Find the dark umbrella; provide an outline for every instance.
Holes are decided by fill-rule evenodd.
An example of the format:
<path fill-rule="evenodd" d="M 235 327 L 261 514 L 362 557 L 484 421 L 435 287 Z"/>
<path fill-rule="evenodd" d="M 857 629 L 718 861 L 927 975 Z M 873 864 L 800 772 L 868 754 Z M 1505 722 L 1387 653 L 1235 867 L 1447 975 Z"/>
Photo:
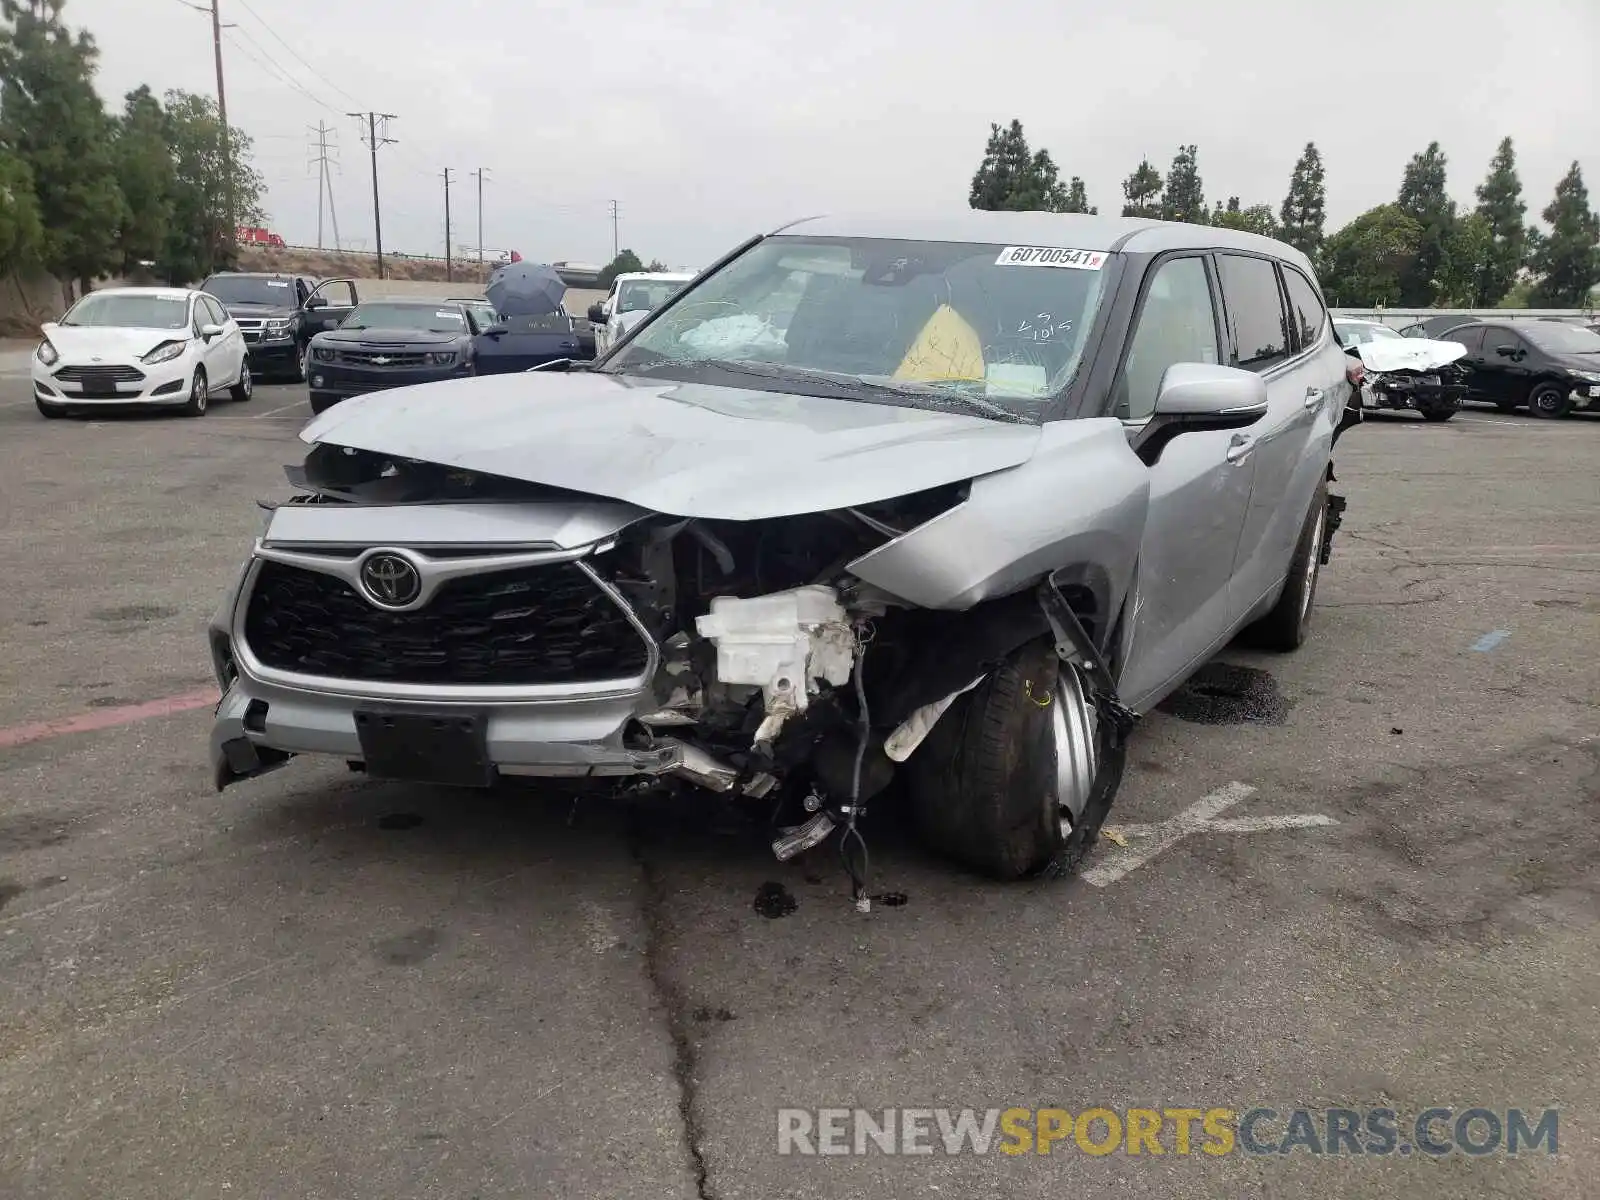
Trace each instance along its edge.
<path fill-rule="evenodd" d="M 502 317 L 519 316 L 540 316 L 558 312 L 567 287 L 555 270 L 549 265 L 524 262 L 514 262 L 497 268 L 490 277 L 485 289 L 486 297 Z"/>

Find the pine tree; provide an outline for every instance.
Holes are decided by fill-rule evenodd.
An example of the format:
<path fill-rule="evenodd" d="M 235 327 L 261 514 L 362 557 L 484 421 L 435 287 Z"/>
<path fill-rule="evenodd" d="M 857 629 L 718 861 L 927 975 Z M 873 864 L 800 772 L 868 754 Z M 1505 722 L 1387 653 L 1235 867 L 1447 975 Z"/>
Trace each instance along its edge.
<path fill-rule="evenodd" d="M 1287 194 L 1280 210 L 1281 229 L 1277 235 L 1316 262 L 1323 244 L 1325 216 L 1325 188 L 1324 169 L 1320 153 L 1314 143 L 1308 142 L 1293 170 Z"/>
<path fill-rule="evenodd" d="M 0 139 L 29 169 L 44 227 L 39 257 L 43 267 L 59 278 L 88 282 L 117 264 L 116 239 L 123 215 L 123 199 L 117 184 L 111 138 L 112 126 L 92 82 L 98 53 L 91 35 L 81 31 L 75 35 L 61 21 L 62 0 L 0 0 L 0 125 Z"/>
<path fill-rule="evenodd" d="M 1071 213 L 1080 213 L 1092 215 L 1097 215 L 1098 211 L 1097 207 L 1090 206 L 1088 202 L 1085 183 L 1080 177 L 1073 176 L 1067 188 L 1065 203 L 1061 211 Z"/>
<path fill-rule="evenodd" d="M 1405 169 L 1397 200 L 1398 207 L 1421 227 L 1422 234 L 1415 258 L 1400 279 L 1400 304 L 1411 307 L 1433 306 L 1447 287 L 1447 255 L 1456 220 L 1456 207 L 1446 191 L 1447 159 L 1438 142 L 1431 142 L 1424 151 L 1414 156 Z"/>
<path fill-rule="evenodd" d="M 982 162 L 972 179 L 969 197 L 970 208 L 980 210 L 1014 210 L 1013 197 L 1026 186 L 1034 164 L 1020 120 L 1013 119 L 1007 129 L 993 123 Z"/>
<path fill-rule="evenodd" d="M 1161 204 L 1161 217 L 1167 220 L 1202 224 L 1206 222 L 1207 213 L 1203 193 L 1203 183 L 1197 169 L 1197 146 L 1190 145 L 1179 148 L 1167 176 Z"/>
<path fill-rule="evenodd" d="M 173 162 L 167 139 L 166 113 L 148 87 L 142 86 L 126 96 L 123 117 L 118 126 L 115 143 L 118 181 L 126 204 L 125 218 L 120 230 L 119 248 L 123 273 L 132 274 L 143 263 L 159 260 L 167 241 L 173 205 L 172 195 L 175 181 Z"/>
<path fill-rule="evenodd" d="M 1511 291 L 1527 253 L 1525 213 L 1512 139 L 1508 137 L 1501 141 L 1483 183 L 1476 188 L 1477 212 L 1486 222 L 1490 239 L 1474 288 L 1473 307 L 1494 307 Z"/>
<path fill-rule="evenodd" d="M 1142 160 L 1138 167 L 1122 184 L 1126 202 L 1122 210 L 1122 216 L 1159 219 L 1162 211 L 1161 200 L 1162 176 L 1147 158 Z"/>
<path fill-rule="evenodd" d="M 1567 173 L 1557 185 L 1553 199 L 1540 215 L 1550 227 L 1550 233 L 1540 239 L 1532 266 L 1539 278 L 1533 290 L 1535 307 L 1569 308 L 1583 306 L 1600 276 L 1600 217 L 1591 209 L 1579 162 L 1574 161 Z"/>
<path fill-rule="evenodd" d="M 1211 216 L 1210 223 L 1217 226 L 1255 233 L 1270 237 L 1277 237 L 1279 232 L 1276 217 L 1270 205 L 1259 204 L 1241 208 L 1240 197 L 1234 196 L 1229 198 L 1226 208 L 1219 199 Z"/>

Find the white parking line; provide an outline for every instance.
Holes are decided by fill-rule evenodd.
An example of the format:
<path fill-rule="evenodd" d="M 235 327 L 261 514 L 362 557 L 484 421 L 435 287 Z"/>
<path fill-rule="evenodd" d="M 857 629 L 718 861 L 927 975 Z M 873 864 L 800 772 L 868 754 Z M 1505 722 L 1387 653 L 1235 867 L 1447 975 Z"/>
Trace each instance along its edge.
<path fill-rule="evenodd" d="M 1093 886 L 1104 887 L 1120 879 L 1162 852 L 1188 837 L 1201 832 L 1250 833 L 1330 826 L 1338 824 L 1335 819 L 1322 814 L 1292 814 L 1256 817 L 1219 819 L 1221 813 L 1235 804 L 1256 794 L 1256 787 L 1235 781 L 1208 795 L 1164 822 L 1108 826 L 1104 832 L 1112 839 L 1134 839 L 1143 844 L 1132 846 L 1120 846 L 1080 873 L 1080 878 Z"/>
<path fill-rule="evenodd" d="M 303 398 L 295 401 L 264 412 L 250 414 L 251 419 L 263 419 L 291 409 L 304 406 L 306 402 Z"/>

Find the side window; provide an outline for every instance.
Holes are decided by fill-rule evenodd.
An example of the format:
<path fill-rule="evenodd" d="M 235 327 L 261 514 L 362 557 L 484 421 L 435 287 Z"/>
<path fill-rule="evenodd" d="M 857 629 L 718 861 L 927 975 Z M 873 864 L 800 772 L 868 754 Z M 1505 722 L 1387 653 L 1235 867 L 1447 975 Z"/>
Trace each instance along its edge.
<path fill-rule="evenodd" d="M 218 325 L 225 325 L 230 318 L 214 298 L 207 296 L 202 299 L 209 321 Z"/>
<path fill-rule="evenodd" d="M 1204 259 L 1199 257 L 1170 259 L 1157 267 L 1148 284 L 1115 392 L 1113 415 L 1130 420 L 1144 420 L 1152 414 L 1166 368 L 1179 363 L 1217 363 L 1219 359 L 1215 312 Z"/>
<path fill-rule="evenodd" d="M 1464 346 L 1470 354 L 1475 355 L 1481 352 L 1485 331 L 1483 327 L 1471 327 L 1447 334 L 1444 339 Z"/>
<path fill-rule="evenodd" d="M 1493 363 L 1498 359 L 1504 358 L 1525 348 L 1520 338 L 1513 331 L 1499 327 L 1485 327 L 1483 344 L 1485 356 Z M 1502 350 L 1507 351 L 1505 355 L 1500 354 Z"/>
<path fill-rule="evenodd" d="M 1296 269 L 1284 265 L 1283 273 L 1290 309 L 1292 331 L 1295 335 L 1294 346 L 1295 351 L 1307 349 L 1316 342 L 1321 335 L 1327 316 L 1320 299 L 1310 281 Z"/>
<path fill-rule="evenodd" d="M 1230 337 L 1230 366 L 1263 373 L 1286 359 L 1289 354 L 1289 327 L 1274 263 L 1270 260 L 1230 254 L 1218 255 L 1224 303 L 1227 311 Z"/>

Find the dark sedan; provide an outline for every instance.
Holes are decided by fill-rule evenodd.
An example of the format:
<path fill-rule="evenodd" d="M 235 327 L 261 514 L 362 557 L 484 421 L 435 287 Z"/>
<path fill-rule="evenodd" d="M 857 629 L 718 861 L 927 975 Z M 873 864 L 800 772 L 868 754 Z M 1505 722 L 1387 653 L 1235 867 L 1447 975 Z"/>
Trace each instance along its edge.
<path fill-rule="evenodd" d="M 1464 345 L 1468 352 L 1461 362 L 1471 369 L 1469 398 L 1489 402 L 1506 413 L 1525 406 L 1532 417 L 1561 418 L 1576 410 L 1600 411 L 1600 335 L 1580 326 L 1551 321 L 1475 321 L 1441 333 L 1438 338 Z"/>
<path fill-rule="evenodd" d="M 390 299 L 359 304 L 336 329 L 318 334 L 311 341 L 307 369 L 311 408 L 318 414 L 345 398 L 370 392 L 475 374 L 474 322 L 461 301 Z"/>

